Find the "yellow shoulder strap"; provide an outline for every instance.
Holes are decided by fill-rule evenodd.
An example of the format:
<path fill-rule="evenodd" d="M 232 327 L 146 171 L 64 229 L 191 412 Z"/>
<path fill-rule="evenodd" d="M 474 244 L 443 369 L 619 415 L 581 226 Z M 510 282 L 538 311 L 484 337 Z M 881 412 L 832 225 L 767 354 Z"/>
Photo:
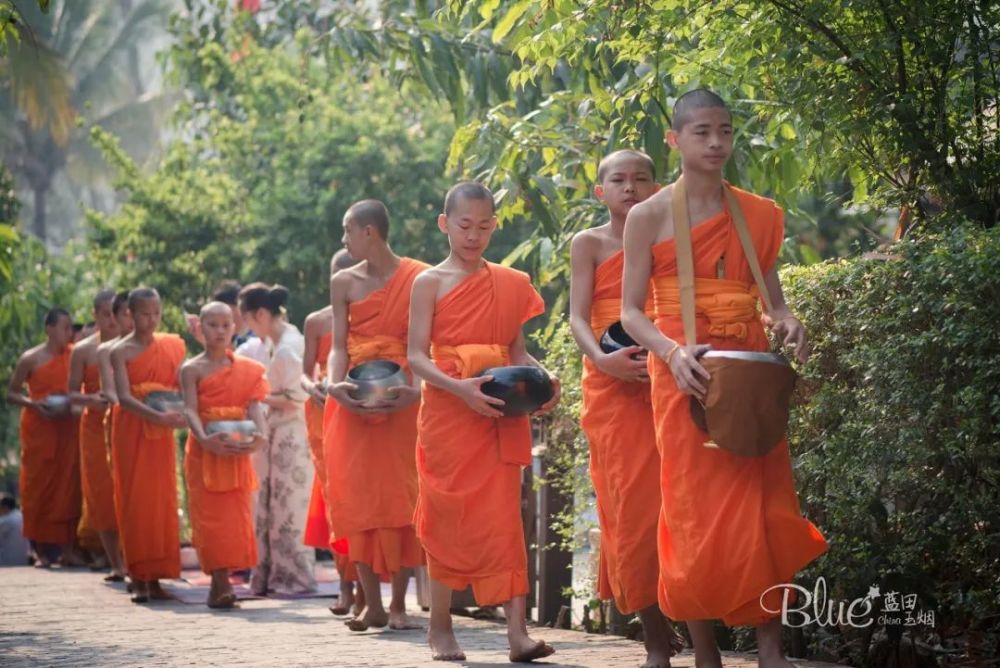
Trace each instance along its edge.
<path fill-rule="evenodd" d="M 672 194 L 672 208 L 676 258 L 678 273 L 678 281 L 682 320 L 686 345 L 694 345 L 696 341 L 694 270 L 690 223 L 686 199 L 686 191 L 682 175 L 674 184 Z"/>

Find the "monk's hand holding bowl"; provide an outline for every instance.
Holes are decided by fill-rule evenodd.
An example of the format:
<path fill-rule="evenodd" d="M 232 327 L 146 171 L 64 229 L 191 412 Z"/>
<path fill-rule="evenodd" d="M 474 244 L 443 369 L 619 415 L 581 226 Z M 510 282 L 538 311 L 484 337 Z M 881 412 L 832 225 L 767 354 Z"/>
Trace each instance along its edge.
<path fill-rule="evenodd" d="M 419 388 L 408 385 L 402 385 L 389 388 L 388 393 L 389 398 L 382 401 L 379 407 L 380 411 L 388 413 L 404 409 L 415 403 L 419 402 L 421 396 L 421 392 Z"/>
<path fill-rule="evenodd" d="M 373 409 L 367 405 L 365 401 L 352 398 L 349 393 L 358 389 L 355 384 L 345 381 L 327 385 L 327 394 L 348 410 L 354 413 L 361 414 L 369 414 L 380 409 L 377 408 Z"/>
<path fill-rule="evenodd" d="M 639 346 L 627 346 L 610 353 L 606 353 L 594 360 L 595 364 L 603 373 L 628 382 L 649 382 L 646 351 Z"/>
<path fill-rule="evenodd" d="M 321 407 L 324 405 L 326 396 L 328 397 L 326 381 L 322 381 L 308 384 L 303 383 L 303 387 L 310 397 L 312 401 Z"/>
<path fill-rule="evenodd" d="M 711 345 L 701 344 L 684 346 L 672 341 L 670 346 L 660 357 L 669 367 L 678 387 L 683 393 L 694 396 L 700 400 L 704 400 L 707 390 L 707 383 L 711 374 L 697 361 L 702 355 L 712 349 Z"/>
<path fill-rule="evenodd" d="M 252 438 L 245 446 L 245 453 L 252 453 L 257 452 L 267 447 L 268 443 L 266 436 L 260 432 L 255 432 L 252 434 Z"/>
<path fill-rule="evenodd" d="M 51 406 L 41 401 L 34 401 L 29 405 L 36 410 L 46 419 L 54 419 L 59 417 L 63 414 L 60 410 L 52 408 Z"/>
<path fill-rule="evenodd" d="M 548 375 L 552 384 L 553 394 L 551 398 L 537 410 L 530 415 L 534 416 L 540 416 L 545 414 L 552 410 L 559 402 L 561 397 L 561 383 L 559 378 L 549 373 Z"/>
<path fill-rule="evenodd" d="M 157 424 L 175 429 L 183 428 L 187 426 L 187 421 L 183 413 L 174 411 L 167 411 L 165 412 L 158 412 L 157 418 L 153 421 Z"/>
<path fill-rule="evenodd" d="M 786 311 L 786 312 L 769 315 L 765 314 L 762 319 L 765 325 L 781 342 L 782 346 L 794 348 L 796 359 L 802 363 L 806 363 L 809 355 L 809 349 L 805 327 L 797 317 Z"/>
<path fill-rule="evenodd" d="M 227 449 L 227 444 L 231 441 L 228 434 L 224 432 L 217 432 L 206 436 L 204 439 L 199 439 L 200 445 L 205 449 L 217 455 L 231 454 Z"/>
<path fill-rule="evenodd" d="M 488 395 L 482 392 L 482 385 L 494 379 L 493 375 L 472 377 L 458 381 L 455 393 L 464 401 L 471 410 L 486 417 L 497 418 L 503 417 L 503 413 L 495 407 L 506 405 L 503 400 Z"/>

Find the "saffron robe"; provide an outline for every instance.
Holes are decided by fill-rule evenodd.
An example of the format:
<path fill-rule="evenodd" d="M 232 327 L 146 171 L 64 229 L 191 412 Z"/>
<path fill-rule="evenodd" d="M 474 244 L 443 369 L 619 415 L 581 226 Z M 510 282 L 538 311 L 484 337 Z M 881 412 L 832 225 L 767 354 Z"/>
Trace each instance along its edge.
<path fill-rule="evenodd" d="M 113 531 L 117 529 L 114 501 L 114 485 L 108 455 L 105 428 L 105 421 L 109 407 L 85 407 L 80 419 L 79 435 L 81 482 L 86 511 L 84 525 L 92 531 Z M 85 366 L 82 387 L 82 392 L 86 394 L 96 394 L 101 390 L 99 369 L 96 364 Z"/>
<path fill-rule="evenodd" d="M 122 548 L 128 572 L 135 580 L 146 581 L 164 578 L 177 578 L 180 574 L 180 559 L 177 475 L 177 446 L 172 429 L 149 422 L 130 410 L 122 409 L 115 413 L 112 431 L 112 457 L 116 511 Z M 178 335 L 156 333 L 148 348 L 126 364 L 132 395 L 140 402 L 150 392 L 160 390 L 178 391 L 177 382 L 178 370 L 186 354 L 185 344 Z"/>
<path fill-rule="evenodd" d="M 426 550 L 429 576 L 459 592 L 471 584 L 476 601 L 481 606 L 501 603 L 528 592 L 527 561 L 521 513 L 521 467 L 531 463 L 531 434 L 529 417 L 488 418 L 475 413 L 457 396 L 425 382 L 420 412 L 417 457 L 420 487 L 415 517 L 417 532 Z M 489 263 L 459 284 L 436 303 L 431 331 L 431 355 L 437 367 L 452 377 L 467 379 L 485 368 L 510 364 L 507 347 L 516 340 L 524 322 L 544 312 L 544 304 L 525 273 Z"/>
<path fill-rule="evenodd" d="M 323 462 L 323 421 L 324 406 L 318 405 L 311 398 L 304 403 L 308 441 L 315 471 L 303 539 L 304 544 L 315 548 L 330 549 L 330 533 L 326 502 L 324 497 L 325 479 L 326 474 Z M 332 333 L 327 333 L 319 338 L 316 354 L 320 377 L 326 376 L 327 360 L 331 349 Z"/>
<path fill-rule="evenodd" d="M 350 561 L 368 564 L 378 575 L 385 576 L 423 564 L 423 553 L 413 525 L 413 515 L 417 497 L 416 448 L 418 403 L 392 413 L 368 416 L 355 414 L 333 401 L 324 436 L 324 461 L 326 468 L 326 489 L 333 535 L 347 538 Z M 402 258 L 397 270 L 384 286 L 349 306 L 348 354 L 349 368 L 377 358 L 398 363 L 409 375 L 406 353 L 410 296 L 413 279 L 429 265 L 409 258 Z"/>
<path fill-rule="evenodd" d="M 81 515 L 81 500 L 77 419 L 70 415 L 48 420 L 34 408 L 22 408 L 20 419 L 21 457 L 19 480 L 23 518 L 23 534 L 27 539 L 38 542 L 63 545 L 73 542 Z M 62 352 L 32 371 L 27 380 L 28 393 L 31 400 L 38 401 L 52 394 L 66 394 L 68 390 L 69 362 L 72 346 L 67 346 Z"/>
<path fill-rule="evenodd" d="M 694 424 L 689 413 L 689 397 L 680 392 L 666 363 L 650 355 L 653 408 L 661 457 L 662 506 L 658 534 L 660 586 L 659 601 L 663 613 L 676 620 L 722 619 L 727 625 L 759 625 L 776 616 L 764 610 L 780 610 L 781 594 L 775 590 L 759 601 L 768 588 L 791 581 L 795 573 L 825 551 L 828 545 L 818 529 L 801 515 L 793 479 L 788 445 L 785 440 L 764 457 L 750 458 L 703 446 L 711 438 Z M 751 273 L 728 210 L 692 228 L 696 284 L 697 342 L 710 344 L 717 350 L 767 351 L 770 345 L 756 307 L 756 293 Z M 685 341 L 680 313 L 675 246 L 673 238 L 652 246 L 656 325 L 662 333 L 681 344 Z M 773 269 L 783 238 L 783 212 L 771 200 L 735 189 L 764 274 Z M 716 279 L 721 257 L 726 280 Z"/>
<path fill-rule="evenodd" d="M 206 573 L 221 569 L 237 570 L 251 568 L 257 564 L 257 549 L 253 526 L 252 493 L 258 486 L 250 455 L 218 455 L 204 449 L 190 432 L 186 444 L 184 465 L 193 543 L 198 553 L 201 568 Z M 255 361 L 228 353 L 231 364 L 204 377 L 197 383 L 198 409 L 203 425 L 215 420 L 244 420 L 250 403 L 264 401 L 269 391 L 264 366 Z"/>
<path fill-rule="evenodd" d="M 601 533 L 598 594 L 601 599 L 614 599 L 617 608 L 625 615 L 657 604 L 657 528 L 660 504 L 659 463 L 649 383 L 624 381 L 601 372 L 588 356 L 583 362 L 581 425 L 589 442 L 591 475 L 596 495 L 597 511 Z M 595 270 L 591 310 L 591 325 L 595 338 L 599 339 L 608 326 L 620 319 L 624 253 L 619 251 L 600 264 Z"/>

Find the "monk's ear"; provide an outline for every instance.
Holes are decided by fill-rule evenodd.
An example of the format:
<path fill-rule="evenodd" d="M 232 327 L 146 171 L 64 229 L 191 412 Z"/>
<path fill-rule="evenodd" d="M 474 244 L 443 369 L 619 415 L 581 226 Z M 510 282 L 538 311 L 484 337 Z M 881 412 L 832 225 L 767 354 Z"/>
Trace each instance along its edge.
<path fill-rule="evenodd" d="M 661 183 L 655 182 L 654 183 L 654 187 L 653 192 L 655 193 L 660 191 L 662 187 Z"/>
<path fill-rule="evenodd" d="M 448 232 L 447 227 L 447 217 L 444 213 L 440 213 L 438 217 L 437 222 L 438 227 L 441 232 L 445 234 Z"/>
<path fill-rule="evenodd" d="M 678 134 L 676 130 L 671 129 L 667 131 L 665 136 L 667 145 L 674 149 L 678 149 Z"/>
<path fill-rule="evenodd" d="M 491 218 L 491 226 L 490 228 L 491 232 L 495 230 L 497 230 L 496 229 L 498 225 L 498 218 L 495 214 Z"/>
<path fill-rule="evenodd" d="M 593 191 L 594 195 L 598 200 L 603 202 L 605 194 L 603 186 L 599 184 L 594 186 Z"/>

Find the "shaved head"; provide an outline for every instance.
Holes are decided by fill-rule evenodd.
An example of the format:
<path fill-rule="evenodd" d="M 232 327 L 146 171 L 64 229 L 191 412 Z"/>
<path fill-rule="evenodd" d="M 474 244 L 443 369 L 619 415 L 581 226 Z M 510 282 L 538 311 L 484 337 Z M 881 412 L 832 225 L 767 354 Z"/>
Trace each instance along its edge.
<path fill-rule="evenodd" d="M 350 207 L 343 218 L 363 227 L 371 227 L 375 229 L 383 240 L 387 241 L 389 234 L 389 213 L 384 203 L 374 198 L 357 202 Z"/>
<path fill-rule="evenodd" d="M 473 200 L 488 201 L 494 213 L 495 211 L 495 202 L 493 194 L 486 186 L 478 182 L 470 181 L 465 181 L 454 185 L 446 193 L 444 205 L 444 215 L 449 216 L 459 204 L 464 200 Z"/>
<path fill-rule="evenodd" d="M 140 287 L 129 292 L 127 304 L 130 311 L 135 312 L 139 303 L 144 301 L 151 300 L 159 301 L 160 297 L 158 293 L 154 288 Z"/>
<path fill-rule="evenodd" d="M 331 275 L 341 270 L 355 265 L 358 261 L 354 259 L 346 249 L 340 249 L 332 256 L 330 266 Z"/>
<path fill-rule="evenodd" d="M 116 294 L 113 290 L 109 290 L 102 290 L 96 294 L 93 300 L 93 309 L 96 311 L 106 304 L 113 304 Z"/>
<path fill-rule="evenodd" d="M 217 315 L 232 318 L 232 307 L 224 302 L 218 301 L 212 301 L 205 304 L 201 309 L 199 315 L 200 319 L 204 320 L 207 316 Z"/>
<path fill-rule="evenodd" d="M 597 179 L 598 183 L 603 183 L 604 179 L 612 170 L 615 165 L 626 162 L 641 164 L 649 170 L 650 176 L 654 181 L 656 177 L 655 170 L 655 165 L 651 157 L 644 152 L 632 149 L 623 149 L 614 152 L 603 158 L 599 164 L 597 172 Z"/>
<path fill-rule="evenodd" d="M 676 100 L 673 109 L 673 115 L 671 127 L 675 132 L 680 132 L 692 119 L 695 112 L 700 109 L 719 108 L 729 111 L 728 107 L 723 99 L 716 94 L 706 89 L 695 89 L 684 94 Z"/>

